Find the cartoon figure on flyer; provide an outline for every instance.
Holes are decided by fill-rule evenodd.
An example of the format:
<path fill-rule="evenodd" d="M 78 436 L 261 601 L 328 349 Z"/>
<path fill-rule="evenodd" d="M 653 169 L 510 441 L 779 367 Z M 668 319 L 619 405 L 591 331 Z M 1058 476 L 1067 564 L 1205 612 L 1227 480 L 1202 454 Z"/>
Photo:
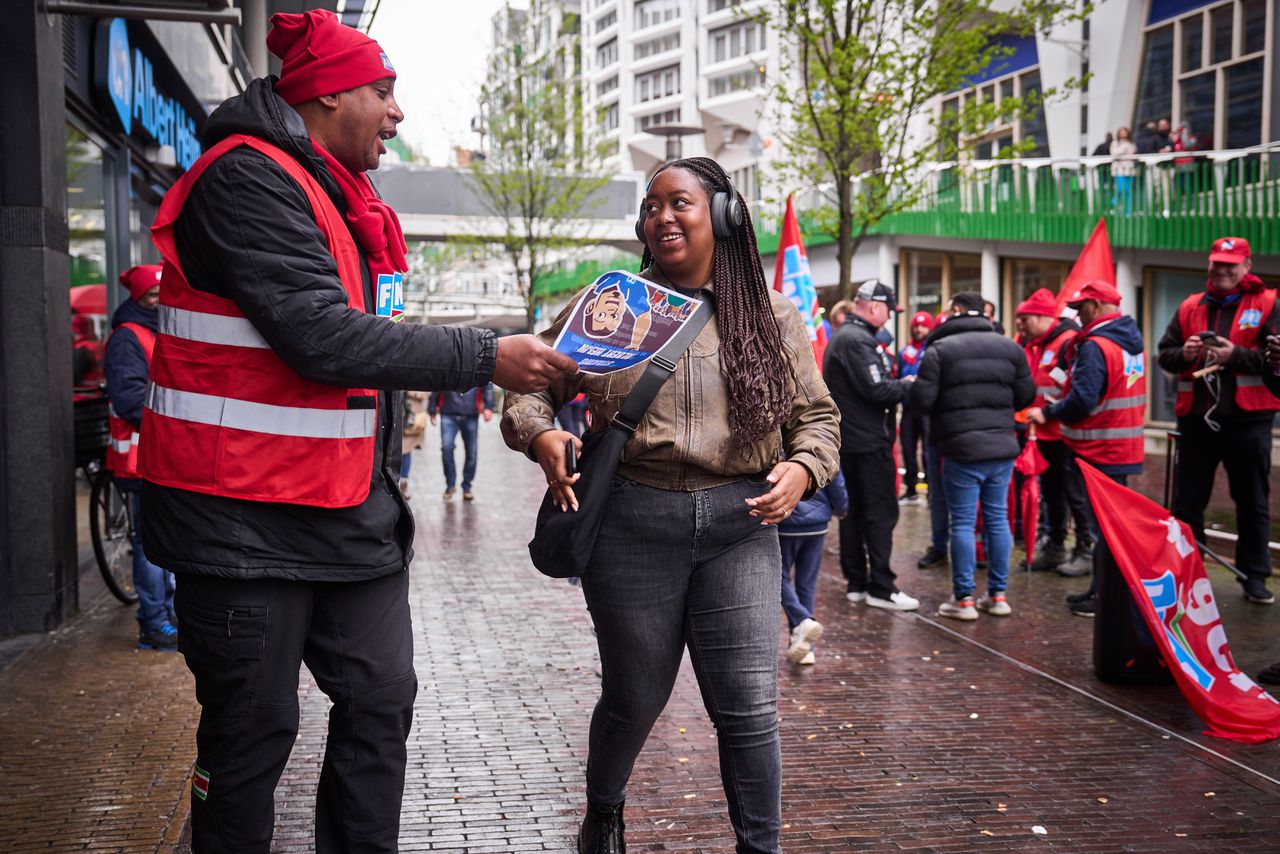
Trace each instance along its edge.
<path fill-rule="evenodd" d="M 651 326 L 650 299 L 649 291 L 641 281 L 630 277 L 604 277 L 596 286 L 596 293 L 583 304 L 583 330 L 587 336 L 597 339 L 609 338 L 622 331 L 627 319 L 631 318 L 631 332 L 627 348 L 636 349 L 643 342 Z"/>

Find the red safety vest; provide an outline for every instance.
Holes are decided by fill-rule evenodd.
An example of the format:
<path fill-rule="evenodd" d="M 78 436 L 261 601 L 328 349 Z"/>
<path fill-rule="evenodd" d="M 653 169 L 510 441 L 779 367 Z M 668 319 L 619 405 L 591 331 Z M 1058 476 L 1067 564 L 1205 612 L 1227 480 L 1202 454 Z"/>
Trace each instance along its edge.
<path fill-rule="evenodd" d="M 344 219 L 318 182 L 288 154 L 259 138 L 233 134 L 206 152 L 173 186 L 163 200 L 151 234 L 164 260 L 160 294 L 159 331 L 141 432 L 148 437 L 141 450 L 139 471 L 146 480 L 167 486 L 224 497 L 334 508 L 354 506 L 366 500 L 370 487 L 378 420 L 377 391 L 334 386 L 308 381 L 291 369 L 270 347 L 233 301 L 193 289 L 184 277 L 175 244 L 174 225 L 195 182 L 218 157 L 243 145 L 268 156 L 303 188 L 334 259 L 351 308 L 366 311 L 360 255 Z"/>
<path fill-rule="evenodd" d="M 105 459 L 106 468 L 119 478 L 138 478 L 139 431 L 138 426 L 118 415 L 114 407 L 109 402 L 108 415 L 108 426 L 110 438 Z M 133 332 L 142 347 L 147 364 L 151 364 L 156 341 L 156 334 L 144 326 L 130 322 L 120 324 L 117 330 L 128 329 Z"/>
<path fill-rule="evenodd" d="M 1049 404 L 1045 395 L 1050 395 L 1059 400 L 1063 395 L 1062 390 L 1049 373 L 1057 366 L 1059 354 L 1069 341 L 1079 334 L 1079 329 L 1069 327 L 1060 334 L 1046 343 L 1037 343 L 1045 341 L 1043 336 L 1027 346 L 1026 353 L 1036 387 L 1036 397 L 1032 406 L 1043 408 Z M 1051 441 L 1062 441 L 1061 422 L 1048 421 L 1035 427 L 1037 439 Z"/>
<path fill-rule="evenodd" d="M 1257 346 L 1261 325 L 1270 316 L 1277 298 L 1276 290 L 1264 287 L 1257 290 L 1247 291 L 1237 303 L 1228 339 L 1237 346 L 1251 348 Z M 1280 401 L 1267 390 L 1259 376 L 1235 374 L 1236 387 L 1235 402 L 1242 411 L 1280 411 Z M 1189 295 L 1181 304 L 1177 314 L 1180 330 L 1185 338 L 1209 328 L 1208 306 L 1203 303 L 1204 292 Z M 1194 367 L 1180 374 L 1175 404 L 1176 416 L 1184 416 L 1190 413 L 1193 404 L 1195 380 L 1192 375 Z"/>
<path fill-rule="evenodd" d="M 1144 441 L 1143 430 L 1146 398 L 1145 353 L 1128 354 L 1120 345 L 1103 336 L 1088 336 L 1103 352 L 1107 370 L 1107 386 L 1101 400 L 1085 419 L 1073 424 L 1061 424 L 1062 436 L 1071 450 L 1090 463 L 1105 465 L 1141 464 L 1144 460 Z M 1070 373 L 1063 389 L 1063 398 L 1069 392 L 1072 378 Z"/>

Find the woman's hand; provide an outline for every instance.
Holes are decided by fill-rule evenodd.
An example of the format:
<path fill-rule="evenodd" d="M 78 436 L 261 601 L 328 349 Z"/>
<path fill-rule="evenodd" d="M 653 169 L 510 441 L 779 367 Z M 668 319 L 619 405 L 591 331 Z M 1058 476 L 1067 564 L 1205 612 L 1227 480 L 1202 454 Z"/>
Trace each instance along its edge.
<path fill-rule="evenodd" d="M 758 498 L 746 499 L 746 503 L 751 509 L 749 516 L 761 518 L 761 525 L 777 524 L 789 516 L 803 496 L 809 484 L 809 473 L 802 465 L 792 462 L 781 462 L 774 467 L 766 479 L 775 486 L 769 492 Z"/>
<path fill-rule="evenodd" d="M 567 431 L 549 430 L 537 435 L 531 443 L 531 450 L 542 468 L 547 482 L 552 492 L 553 499 L 562 511 L 579 509 L 572 487 L 580 477 L 579 472 L 570 476 L 567 471 L 567 461 L 565 457 L 565 442 L 573 441 L 577 452 L 581 451 L 582 441 Z"/>

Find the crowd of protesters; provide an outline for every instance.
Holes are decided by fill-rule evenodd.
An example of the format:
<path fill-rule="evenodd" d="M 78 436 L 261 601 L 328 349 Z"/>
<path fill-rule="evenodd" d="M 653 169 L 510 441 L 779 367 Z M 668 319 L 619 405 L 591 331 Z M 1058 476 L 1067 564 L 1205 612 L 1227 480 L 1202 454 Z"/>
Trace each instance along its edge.
<path fill-rule="evenodd" d="M 1092 281 L 1059 296 L 1042 288 L 1015 306 L 1013 339 L 1004 336 L 989 302 L 974 292 L 957 292 L 939 316 L 917 311 L 906 326 L 910 336 L 891 360 L 878 340 L 895 306 L 892 289 L 873 280 L 860 286 L 828 345 L 823 374 L 841 411 L 842 466 L 850 493 L 850 512 L 840 522 L 840 558 L 849 601 L 886 609 L 915 610 L 919 600 L 898 589 L 888 560 L 899 506 L 916 504 L 925 489 L 932 517 L 930 545 L 917 564 L 922 568 L 950 562 L 953 597 L 939 606 L 938 615 L 962 621 L 1014 613 L 1006 594 L 1013 530 L 1021 520 L 1010 517 L 1008 500 L 1015 459 L 1033 436 L 1043 460 L 1037 530 L 1021 532 L 1031 559 L 1021 564 L 1028 571 L 1090 577 L 1088 587 L 1066 597 L 1071 613 L 1088 618 L 1097 613 L 1098 530 L 1078 463 L 1082 459 L 1121 485 L 1144 470 L 1148 370 L 1142 333 L 1112 283 Z M 1275 290 L 1251 273 L 1251 248 L 1244 238 L 1224 237 L 1214 242 L 1208 258 L 1206 288 L 1185 299 L 1158 344 L 1158 367 L 1176 378 L 1178 454 L 1172 477 L 1172 514 L 1190 525 L 1199 543 L 1205 543 L 1204 516 L 1220 464 L 1224 468 L 1239 521 L 1235 559 L 1245 600 L 1270 605 L 1269 482 L 1272 424 L 1280 403 L 1280 366 L 1280 317 Z M 975 568 L 987 569 L 985 595 L 978 595 Z M 1273 667 L 1259 678 L 1274 683 L 1280 675 Z M 895 471 L 894 424 L 902 468 Z"/>

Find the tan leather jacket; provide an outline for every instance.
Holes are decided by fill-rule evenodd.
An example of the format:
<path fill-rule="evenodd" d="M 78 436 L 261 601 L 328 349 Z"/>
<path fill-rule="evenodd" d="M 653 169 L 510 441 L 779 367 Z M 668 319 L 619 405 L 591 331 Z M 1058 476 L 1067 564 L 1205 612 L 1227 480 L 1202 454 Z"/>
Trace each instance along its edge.
<path fill-rule="evenodd" d="M 625 449 L 618 470 L 619 476 L 656 488 L 691 491 L 713 487 L 767 471 L 784 458 L 806 467 L 818 489 L 827 484 L 839 467 L 839 413 L 816 366 L 811 345 L 797 310 L 787 298 L 771 290 L 772 309 L 782 334 L 785 355 L 795 370 L 792 416 L 778 431 L 744 448 L 735 447 L 730 427 L 728 387 L 720 365 L 720 335 L 714 321 L 704 327 L 660 391 Z M 581 375 L 556 382 L 545 392 L 523 395 L 507 394 L 501 425 L 504 438 L 511 448 L 526 454 L 534 437 L 553 428 L 553 417 L 563 404 L 585 390 L 594 429 L 604 429 L 645 369 L 645 364 L 604 376 Z M 539 336 L 553 344 L 571 309 L 581 296 L 579 291 L 549 329 Z M 666 284 L 659 274 L 641 273 L 647 279 Z"/>

